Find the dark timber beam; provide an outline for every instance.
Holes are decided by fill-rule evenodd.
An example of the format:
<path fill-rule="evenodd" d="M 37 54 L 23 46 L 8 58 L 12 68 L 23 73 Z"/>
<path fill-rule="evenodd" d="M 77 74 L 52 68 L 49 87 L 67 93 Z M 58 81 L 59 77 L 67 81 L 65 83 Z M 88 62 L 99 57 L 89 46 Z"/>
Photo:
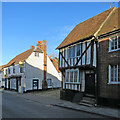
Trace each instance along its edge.
<path fill-rule="evenodd" d="M 78 59 L 76 64 L 74 65 L 77 66 L 79 62 L 82 58 L 83 56 L 86 52 L 90 46 L 94 44 L 94 40 L 91 40 L 91 42 L 87 47 L 83 53 L 81 55 L 79 59 Z"/>
<path fill-rule="evenodd" d="M 61 52 L 60 53 L 60 54 L 66 63 L 67 63 L 67 64 L 69 68 L 69 63 L 68 62 L 65 58 Z"/>

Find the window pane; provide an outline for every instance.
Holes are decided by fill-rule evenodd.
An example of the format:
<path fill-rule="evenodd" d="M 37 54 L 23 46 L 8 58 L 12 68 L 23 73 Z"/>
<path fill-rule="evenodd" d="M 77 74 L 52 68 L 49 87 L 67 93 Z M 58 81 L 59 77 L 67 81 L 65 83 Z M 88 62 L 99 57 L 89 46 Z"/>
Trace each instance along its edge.
<path fill-rule="evenodd" d="M 117 49 L 117 36 L 113 37 L 111 39 L 111 50 Z"/>
<path fill-rule="evenodd" d="M 49 87 L 50 85 L 51 87 L 52 83 L 51 79 L 47 79 L 47 83 Z"/>
<path fill-rule="evenodd" d="M 69 49 L 69 59 L 71 56 L 71 46 Z"/>
<path fill-rule="evenodd" d="M 77 47 L 77 56 L 80 56 L 80 44 L 78 44 Z"/>
<path fill-rule="evenodd" d="M 117 35 L 115 38 L 115 49 L 117 49 Z"/>
<path fill-rule="evenodd" d="M 67 76 L 66 74 L 67 78 L 66 76 L 66 82 L 70 81 L 69 80 L 69 71 L 67 71 Z"/>
<path fill-rule="evenodd" d="M 69 60 L 69 49 L 67 49 L 67 57 Z"/>
<path fill-rule="evenodd" d="M 73 71 L 71 71 L 70 74 L 70 82 L 73 82 Z"/>
<path fill-rule="evenodd" d="M 118 80 L 120 83 L 120 65 L 118 65 Z"/>
<path fill-rule="evenodd" d="M 66 50 L 64 50 L 64 56 L 66 59 Z"/>
<path fill-rule="evenodd" d="M 75 46 L 73 46 L 72 49 L 71 53 L 72 51 L 72 57 L 75 57 Z"/>
<path fill-rule="evenodd" d="M 120 36 L 118 39 L 118 48 L 120 48 Z"/>
<path fill-rule="evenodd" d="M 78 71 L 75 71 L 74 74 L 74 82 L 77 82 Z"/>
<path fill-rule="evenodd" d="M 117 82 L 117 65 L 115 65 L 115 82 Z"/>
<path fill-rule="evenodd" d="M 113 80 L 113 66 L 111 66 L 111 83 Z"/>

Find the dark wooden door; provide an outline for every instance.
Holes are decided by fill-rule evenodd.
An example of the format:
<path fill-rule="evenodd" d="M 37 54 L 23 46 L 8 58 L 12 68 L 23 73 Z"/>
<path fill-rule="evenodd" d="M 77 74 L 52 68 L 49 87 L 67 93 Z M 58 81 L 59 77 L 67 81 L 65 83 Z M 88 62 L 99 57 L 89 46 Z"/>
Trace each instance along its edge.
<path fill-rule="evenodd" d="M 10 79 L 8 79 L 8 88 L 10 91 Z"/>
<path fill-rule="evenodd" d="M 21 87 L 21 77 L 20 77 L 16 79 L 16 90 L 17 92 L 20 85 Z"/>
<path fill-rule="evenodd" d="M 34 80 L 33 81 L 33 90 L 38 90 L 38 80 L 36 79 Z"/>
<path fill-rule="evenodd" d="M 16 91 L 18 91 L 18 80 L 16 80 Z"/>
<path fill-rule="evenodd" d="M 86 74 L 85 77 L 85 94 L 95 95 L 95 74 Z"/>

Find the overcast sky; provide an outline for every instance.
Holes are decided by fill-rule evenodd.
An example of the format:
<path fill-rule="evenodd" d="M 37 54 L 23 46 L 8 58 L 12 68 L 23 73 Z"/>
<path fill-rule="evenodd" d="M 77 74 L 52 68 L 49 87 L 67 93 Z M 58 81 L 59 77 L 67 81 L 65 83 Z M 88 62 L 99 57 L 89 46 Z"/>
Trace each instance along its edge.
<path fill-rule="evenodd" d="M 58 50 L 54 50 L 65 38 L 74 27 L 81 22 L 85 21 L 85 20 L 94 16 L 110 8 L 110 4 L 105 4 L 98 2 L 74 2 L 76 3 L 70 2 L 60 2 L 62 3 L 56 2 L 58 3 L 50 2 L 15 2 L 8 2 L 10 3 L 5 2 L 3 3 L 2 4 L 2 63 L 0 63 L 0 65 L 2 64 L 6 64 L 13 58 L 17 55 L 24 51 L 29 49 L 31 45 L 36 45 L 38 41 L 47 40 L 47 51 L 48 55 L 52 54 L 53 53 L 58 54 Z M 115 6 L 118 7 L 118 3 L 114 3 L 111 7 Z"/>

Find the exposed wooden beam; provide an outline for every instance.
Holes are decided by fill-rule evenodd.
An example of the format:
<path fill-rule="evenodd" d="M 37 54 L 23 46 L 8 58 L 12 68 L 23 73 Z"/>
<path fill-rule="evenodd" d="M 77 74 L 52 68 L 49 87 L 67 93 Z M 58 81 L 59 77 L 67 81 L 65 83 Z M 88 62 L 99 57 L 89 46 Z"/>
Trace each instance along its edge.
<path fill-rule="evenodd" d="M 60 53 L 60 54 L 66 63 L 67 63 L 68 67 L 70 66 L 68 62 L 65 58 L 61 52 Z"/>
<path fill-rule="evenodd" d="M 78 59 L 76 64 L 74 65 L 77 66 L 77 65 L 82 58 L 83 56 L 91 45 L 94 44 L 94 40 L 91 40 L 91 42 L 87 47 L 83 53 L 81 55 L 79 59 Z"/>

